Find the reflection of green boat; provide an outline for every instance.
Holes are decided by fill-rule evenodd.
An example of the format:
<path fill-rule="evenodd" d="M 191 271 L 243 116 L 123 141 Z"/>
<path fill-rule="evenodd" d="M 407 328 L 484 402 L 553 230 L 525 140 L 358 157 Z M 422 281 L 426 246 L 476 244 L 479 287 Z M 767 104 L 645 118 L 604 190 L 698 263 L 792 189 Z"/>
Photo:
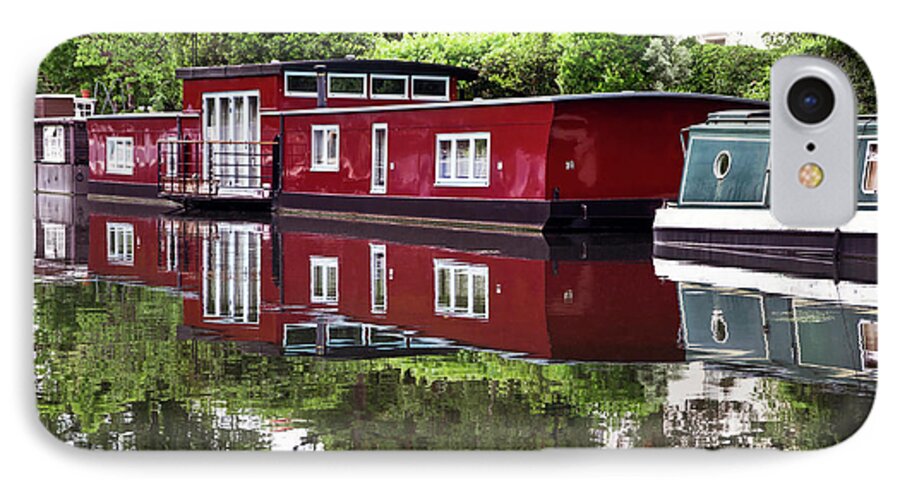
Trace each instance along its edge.
<path fill-rule="evenodd" d="M 840 229 L 796 228 L 783 226 L 771 216 L 769 210 L 769 120 L 767 111 L 727 111 L 711 114 L 706 122 L 689 128 L 685 151 L 685 162 L 679 199 L 657 210 L 654 226 L 655 256 L 676 259 L 699 260 L 712 263 L 724 260 L 741 267 L 761 267 L 807 274 L 833 276 L 873 283 L 876 273 L 877 145 L 877 121 L 872 117 L 860 117 L 858 147 L 859 204 L 856 216 Z"/>
<path fill-rule="evenodd" d="M 680 282 L 679 299 L 682 315 L 682 338 L 688 360 L 703 360 L 754 371 L 761 370 L 788 377 L 819 382 L 823 379 L 840 383 L 850 379 L 874 383 L 877 366 L 877 315 L 874 286 L 845 283 L 838 285 L 826 280 L 794 278 L 779 274 L 713 267 L 657 259 L 655 263 L 657 274 Z"/>

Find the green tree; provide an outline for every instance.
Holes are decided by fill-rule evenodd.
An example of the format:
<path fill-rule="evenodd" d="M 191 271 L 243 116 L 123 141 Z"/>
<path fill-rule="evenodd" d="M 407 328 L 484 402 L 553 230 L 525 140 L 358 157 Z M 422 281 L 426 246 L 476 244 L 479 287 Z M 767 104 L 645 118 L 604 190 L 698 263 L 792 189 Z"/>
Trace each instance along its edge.
<path fill-rule="evenodd" d="M 642 58 L 650 43 L 650 37 L 611 34 L 605 33 L 571 33 L 560 35 L 561 49 L 557 79 L 562 93 L 613 92 L 627 90 L 649 90 L 653 88 L 653 79 L 649 71 L 649 63 Z"/>

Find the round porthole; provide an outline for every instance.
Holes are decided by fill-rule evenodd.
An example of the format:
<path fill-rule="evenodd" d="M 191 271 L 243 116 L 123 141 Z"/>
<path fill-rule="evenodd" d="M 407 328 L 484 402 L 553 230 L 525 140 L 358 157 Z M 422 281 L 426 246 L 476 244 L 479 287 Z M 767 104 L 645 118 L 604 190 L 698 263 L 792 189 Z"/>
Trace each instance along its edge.
<path fill-rule="evenodd" d="M 717 179 L 721 180 L 727 175 L 730 170 L 731 164 L 731 156 L 729 152 L 725 150 L 723 150 L 716 155 L 713 164 L 713 170 Z"/>

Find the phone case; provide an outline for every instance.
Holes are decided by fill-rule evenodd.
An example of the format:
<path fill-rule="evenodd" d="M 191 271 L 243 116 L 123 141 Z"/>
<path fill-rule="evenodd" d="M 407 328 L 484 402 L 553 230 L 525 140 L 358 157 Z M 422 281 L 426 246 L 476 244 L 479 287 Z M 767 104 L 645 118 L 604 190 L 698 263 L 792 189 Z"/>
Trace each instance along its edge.
<path fill-rule="evenodd" d="M 872 79 L 858 54 L 838 40 L 820 35 L 723 33 L 679 38 L 591 33 L 264 33 L 89 34 L 60 44 L 41 63 L 34 116 L 34 349 L 36 400 L 43 426 L 65 444 L 96 449 L 338 450 L 343 449 L 535 449 L 551 447 L 660 447 L 816 449 L 842 442 L 863 424 L 874 400 L 877 375 L 877 123 Z M 839 230 L 781 226 L 769 213 L 768 69 L 775 60 L 795 53 L 835 59 L 853 80 L 858 100 L 858 212 Z"/>

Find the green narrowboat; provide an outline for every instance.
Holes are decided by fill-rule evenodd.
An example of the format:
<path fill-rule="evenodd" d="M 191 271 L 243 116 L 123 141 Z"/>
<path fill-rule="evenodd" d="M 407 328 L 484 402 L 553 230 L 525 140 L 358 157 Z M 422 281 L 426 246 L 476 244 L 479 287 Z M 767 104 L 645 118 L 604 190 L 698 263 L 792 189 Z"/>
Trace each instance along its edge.
<path fill-rule="evenodd" d="M 874 116 L 860 116 L 858 124 L 858 157 L 856 162 L 859 178 L 858 209 L 854 219 L 837 229 L 787 227 L 775 220 L 769 210 L 769 111 L 724 111 L 710 114 L 706 122 L 687 128 L 682 134 L 685 162 L 678 202 L 668 202 L 656 212 L 654 224 L 654 253 L 658 257 L 719 263 L 744 267 L 763 268 L 803 274 L 871 282 L 875 282 L 877 243 L 875 213 L 877 209 L 877 121 Z"/>

